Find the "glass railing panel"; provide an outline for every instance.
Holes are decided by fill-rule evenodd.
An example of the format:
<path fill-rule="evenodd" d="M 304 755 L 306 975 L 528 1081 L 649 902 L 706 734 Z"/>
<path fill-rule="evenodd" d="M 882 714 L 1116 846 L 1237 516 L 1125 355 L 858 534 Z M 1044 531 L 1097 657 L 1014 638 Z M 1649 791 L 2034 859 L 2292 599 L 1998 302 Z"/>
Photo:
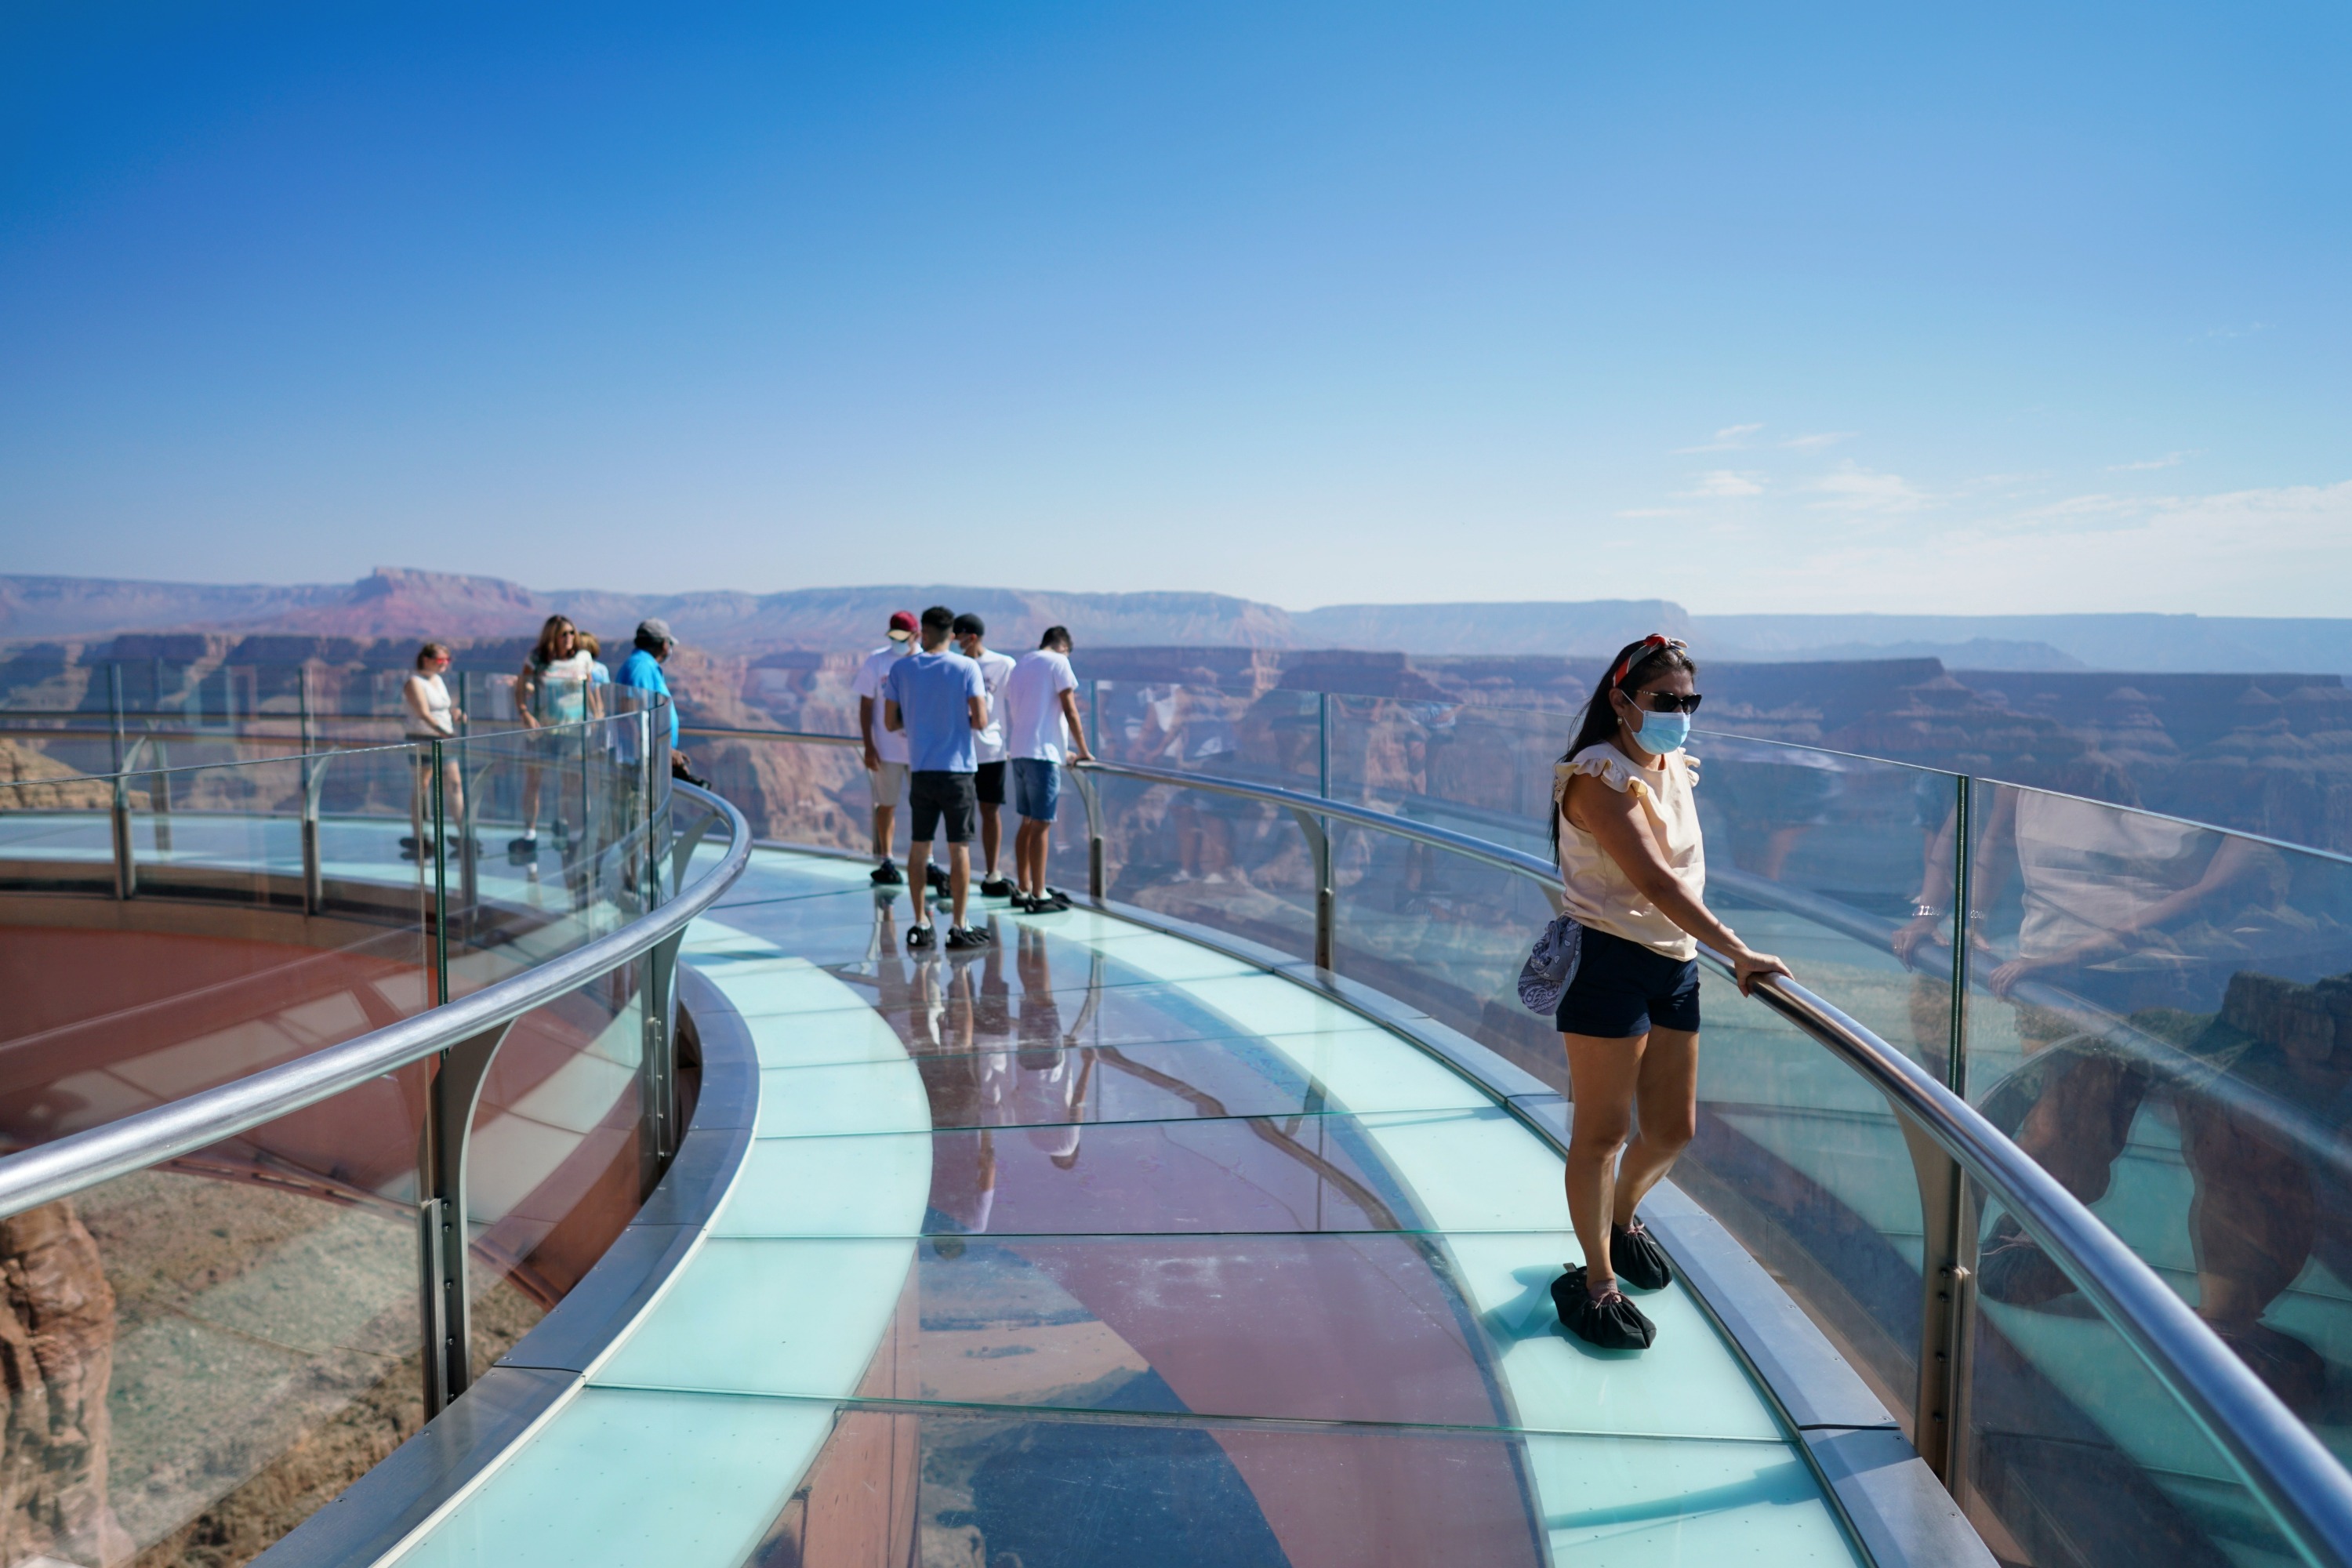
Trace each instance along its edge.
<path fill-rule="evenodd" d="M 1097 755 L 1107 761 L 1166 770 L 1225 776 L 1314 793 L 1318 780 L 1319 692 L 1278 688 L 1260 693 L 1227 690 L 1209 684 L 1095 682 L 1082 705 Z"/>
<path fill-rule="evenodd" d="M 79 778 L 43 753 L 20 752 L 14 757 L 16 776 L 0 784 L 0 888 L 9 892 L 69 892 L 110 896 L 115 885 L 114 849 L 116 789 L 111 780 Z M 143 789 L 127 804 L 143 804 Z"/>
<path fill-rule="evenodd" d="M 1335 889 L 1334 958 L 1336 970 L 1415 1007 L 1503 1054 L 1524 1069 L 1566 1092 L 1565 1057 L 1550 1019 L 1529 1013 L 1518 1001 L 1515 984 L 1534 942 L 1554 913 L 1541 888 L 1529 879 L 1385 832 L 1333 821 L 1329 823 Z"/>
<path fill-rule="evenodd" d="M 1332 796 L 1539 855 L 1547 855 L 1551 767 L 1574 727 L 1574 714 L 1537 710 L 1333 694 L 1328 700 L 1329 773 Z"/>
<path fill-rule="evenodd" d="M 2114 1568 L 2147 1563 L 2302 1563 L 2291 1537 L 2205 1431 L 2114 1325 L 2070 1294 L 2058 1309 L 2007 1302 L 1987 1294 L 1979 1296 L 1973 1338 L 1961 1501 L 1972 1521 L 2002 1563 Z M 2005 1225 L 1996 1206 L 1990 1219 L 1996 1232 Z"/>
<path fill-rule="evenodd" d="M 643 964 L 631 964 L 516 1020 L 491 1063 L 474 1117 L 467 1157 L 467 1214 L 471 1256 L 473 1367 L 477 1375 L 507 1351 L 585 1275 L 637 1211 L 651 1152 L 645 1144 Z"/>
<path fill-rule="evenodd" d="M 39 1419 L 18 1423 L 10 1448 L 31 1479 L 14 1498 L 13 1538 L 34 1562 L 248 1562 L 384 1456 L 422 1424 L 415 1164 L 426 1068 L 416 1065 L 198 1152 L 10 1218 L 0 1229 L 18 1311 L 38 1338 L 40 1371 L 26 1388 L 44 1404 Z"/>
<path fill-rule="evenodd" d="M 2163 1277 L 2340 1457 L 2352 1456 L 2352 1437 L 2331 1401 L 2352 1363 L 2352 1266 L 2340 1218 L 2352 1177 L 2342 1130 L 2352 1119 L 2352 863 L 2137 811 L 2020 786 L 1980 784 L 1972 810 L 1975 930 L 1966 1065 L 1969 1097 Z M 1979 1279 L 1989 1319 L 2043 1375 L 2081 1302 L 2070 1280 L 1998 1215 L 1983 1233 Z"/>
<path fill-rule="evenodd" d="M 1701 970 L 1702 1022 L 1696 1132 L 1669 1178 L 1727 1228 L 1804 1309 L 1914 1436 L 1922 1316 L 1923 1222 L 1917 1181 L 1905 1138 L 1885 1100 L 1810 1037 L 1703 963 Z M 1811 984 L 1801 963 L 1797 978 Z"/>
<path fill-rule="evenodd" d="M 1303 958 L 1314 957 L 1315 868 L 1306 838 L 1290 812 L 1261 802 L 1097 773 L 1091 779 L 1102 803 L 1108 897 L 1171 917 L 1212 926 Z M 1077 799 L 1066 797 L 1061 817 L 1076 819 L 1077 846 L 1055 852 L 1069 886 L 1085 888 L 1084 810 Z"/>
<path fill-rule="evenodd" d="M 116 781 L 70 781 L 4 792 L 31 810 L 0 811 L 1 856 L 18 888 L 77 895 L 68 906 L 30 896 L 11 913 L 6 940 L 10 1005 L 0 1016 L 0 1146 L 23 1147 L 88 1129 L 295 1058 L 411 1016 L 433 1001 L 429 891 L 415 863 L 403 864 L 397 847 L 415 768 L 409 753 L 396 750 L 338 757 L 349 797 L 379 794 L 386 804 L 373 816 L 346 817 L 314 889 L 305 866 L 305 763 L 301 759 L 139 773 Z M 118 845 L 128 849 L 127 879 L 119 884 Z"/>
<path fill-rule="evenodd" d="M 1713 732 L 1695 733 L 1688 750 L 1699 763 L 1698 802 L 1708 860 L 1708 906 L 1751 946 L 1784 958 L 1805 984 L 1948 1082 L 1954 1048 L 1950 977 L 1959 779 L 1955 775 L 1865 758 Z"/>

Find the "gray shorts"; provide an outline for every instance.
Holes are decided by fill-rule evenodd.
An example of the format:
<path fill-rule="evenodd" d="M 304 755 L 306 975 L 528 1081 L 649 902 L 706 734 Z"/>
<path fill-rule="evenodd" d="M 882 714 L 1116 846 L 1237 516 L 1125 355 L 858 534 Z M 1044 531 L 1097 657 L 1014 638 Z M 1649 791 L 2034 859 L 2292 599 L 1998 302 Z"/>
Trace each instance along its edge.
<path fill-rule="evenodd" d="M 869 785 L 873 793 L 873 805 L 877 807 L 896 805 L 907 796 L 909 766 L 906 763 L 883 761 L 877 770 L 869 770 Z"/>

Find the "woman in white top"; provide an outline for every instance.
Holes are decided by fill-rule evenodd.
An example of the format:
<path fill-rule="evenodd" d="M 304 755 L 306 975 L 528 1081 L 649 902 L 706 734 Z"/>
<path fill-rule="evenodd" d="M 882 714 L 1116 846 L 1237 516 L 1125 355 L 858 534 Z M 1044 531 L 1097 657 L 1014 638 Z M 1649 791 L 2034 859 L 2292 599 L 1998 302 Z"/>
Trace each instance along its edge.
<path fill-rule="evenodd" d="M 589 717 L 595 661 L 570 618 L 558 615 L 547 618 L 528 660 L 514 683 L 514 704 L 527 730 L 578 724 Z M 520 808 L 522 834 L 509 843 L 509 858 L 519 863 L 535 863 L 538 851 L 536 825 L 545 770 L 543 763 L 533 760 L 524 763 Z M 568 828 L 561 814 L 561 787 L 555 826 L 559 841 L 568 839 Z"/>
<path fill-rule="evenodd" d="M 1732 962 L 1743 994 L 1760 975 L 1789 973 L 1779 958 L 1752 951 L 1704 906 L 1705 858 L 1693 793 L 1697 769 L 1682 749 L 1700 699 L 1693 684 L 1696 668 L 1683 643 L 1655 634 L 1620 650 L 1587 706 L 1576 739 L 1555 769 L 1553 829 L 1567 910 L 1582 927 L 1580 962 L 1557 1011 L 1572 1080 L 1573 1116 L 1565 1181 L 1568 1205 L 1586 1261 L 1551 1287 L 1563 1323 L 1587 1341 L 1609 1348 L 1646 1348 L 1655 1329 L 1618 1288 L 1661 1289 L 1673 1279 L 1668 1259 L 1634 1215 L 1641 1198 L 1666 1172 L 1695 1132 L 1699 1008 L 1696 952 L 1701 940 Z"/>
<path fill-rule="evenodd" d="M 425 742 L 454 740 L 464 713 L 452 702 L 444 677 L 452 661 L 448 647 L 437 642 L 426 642 L 415 656 L 414 671 L 403 685 L 406 738 L 416 746 L 417 765 L 412 795 L 412 836 L 402 842 L 403 857 L 421 858 L 431 847 L 423 826 L 431 761 Z M 464 808 L 462 782 L 455 750 L 444 748 L 444 817 L 450 822 L 461 820 Z"/>

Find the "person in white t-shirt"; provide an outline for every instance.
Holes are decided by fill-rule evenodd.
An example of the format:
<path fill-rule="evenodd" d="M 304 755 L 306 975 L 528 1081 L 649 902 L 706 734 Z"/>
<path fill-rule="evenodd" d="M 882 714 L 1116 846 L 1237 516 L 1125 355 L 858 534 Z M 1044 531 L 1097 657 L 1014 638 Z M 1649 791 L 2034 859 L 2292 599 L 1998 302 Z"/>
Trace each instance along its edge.
<path fill-rule="evenodd" d="M 1077 683 L 1068 657 L 1073 642 L 1066 626 L 1048 627 L 1037 650 L 1021 658 L 1004 686 L 1004 742 L 1010 762 L 1015 808 L 1022 820 L 1016 832 L 1014 852 L 1017 888 L 1012 898 L 1014 908 L 1036 914 L 1068 908 L 1067 896 L 1048 888 L 1045 880 L 1051 826 L 1056 815 L 1060 768 L 1065 761 L 1092 761 L 1074 695 Z"/>
<path fill-rule="evenodd" d="M 913 613 L 902 610 L 890 615 L 886 645 L 866 657 L 853 684 L 858 701 L 863 759 L 872 795 L 873 852 L 878 863 L 870 879 L 876 886 L 897 886 L 905 879 L 889 854 L 895 827 L 897 802 L 908 792 L 908 744 L 905 732 L 889 731 L 883 721 L 882 689 L 891 667 L 912 651 L 918 624 Z"/>
<path fill-rule="evenodd" d="M 1001 841 L 1001 809 L 1006 799 L 1007 758 L 1003 701 L 1005 686 L 1016 666 L 1014 658 L 984 647 L 985 626 L 982 617 L 967 612 L 955 617 L 951 634 L 963 655 L 980 664 L 991 721 L 987 728 L 974 734 L 982 845 L 985 868 L 979 890 L 982 897 L 1011 897 L 1016 890 L 1013 881 L 1000 875 L 998 867 Z"/>
<path fill-rule="evenodd" d="M 521 834 L 508 845 L 510 860 L 536 867 L 538 856 L 537 819 L 547 766 L 560 761 L 554 750 L 562 735 L 580 736 L 578 727 L 596 713 L 592 710 L 594 658 L 583 645 L 576 626 L 565 616 L 548 616 L 525 665 L 513 684 L 514 704 L 527 731 L 556 732 L 534 736 L 524 763 L 520 807 Z M 553 827 L 561 850 L 569 844 L 569 826 L 561 815 L 562 793 L 559 787 Z"/>

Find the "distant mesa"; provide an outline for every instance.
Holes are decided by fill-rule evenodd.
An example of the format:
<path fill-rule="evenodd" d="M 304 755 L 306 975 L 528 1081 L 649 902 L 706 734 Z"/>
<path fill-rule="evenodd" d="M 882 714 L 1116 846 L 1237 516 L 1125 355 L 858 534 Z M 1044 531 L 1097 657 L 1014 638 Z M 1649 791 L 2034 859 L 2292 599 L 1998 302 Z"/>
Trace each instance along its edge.
<path fill-rule="evenodd" d="M 1083 647 L 1365 650 L 1423 656 L 1595 658 L 1655 630 L 1688 639 L 1705 660 L 1782 664 L 1934 659 L 1955 670 L 2352 673 L 2352 618 L 2271 619 L 2161 615 L 1918 616 L 1878 615 L 1696 615 L 1669 600 L 1340 605 L 1295 612 L 1238 596 L 1203 593 L 1087 594 L 937 584 L 806 588 L 763 595 L 721 590 L 650 595 L 593 588 L 541 590 L 491 577 L 386 566 L 346 584 L 198 584 L 81 577 L 0 575 L 0 641 L 82 643 L 128 633 L 289 633 L 364 639 L 438 637 L 463 643 L 529 636 L 548 614 L 562 611 L 606 636 L 624 635 L 646 615 L 667 617 L 689 643 L 714 654 L 753 657 L 787 650 L 838 652 L 871 644 L 890 611 L 941 602 L 984 616 L 999 646 L 1015 647 L 1055 622 L 1071 625 Z"/>

